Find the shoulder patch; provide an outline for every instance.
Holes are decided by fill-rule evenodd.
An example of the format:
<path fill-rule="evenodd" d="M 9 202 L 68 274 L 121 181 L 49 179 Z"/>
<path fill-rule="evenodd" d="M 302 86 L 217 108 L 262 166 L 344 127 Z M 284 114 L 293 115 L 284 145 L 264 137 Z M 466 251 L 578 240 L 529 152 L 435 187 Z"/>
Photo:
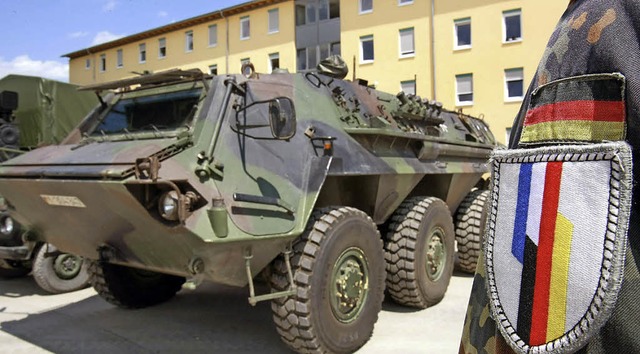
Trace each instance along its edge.
<path fill-rule="evenodd" d="M 519 352 L 550 353 L 575 351 L 585 345 L 589 339 L 608 319 L 614 307 L 622 280 L 631 201 L 632 167 L 630 147 L 624 142 L 613 143 L 495 151 L 492 162 L 492 203 L 486 235 L 485 256 L 488 289 L 492 314 L 503 336 L 513 349 Z"/>
<path fill-rule="evenodd" d="M 593 74 L 560 79 L 541 86 L 533 91 L 528 109 L 524 120 L 520 142 L 525 145 L 530 143 L 563 142 L 571 141 L 588 142 L 616 141 L 623 140 L 625 136 L 625 79 L 623 75 L 616 73 L 611 74 Z"/>

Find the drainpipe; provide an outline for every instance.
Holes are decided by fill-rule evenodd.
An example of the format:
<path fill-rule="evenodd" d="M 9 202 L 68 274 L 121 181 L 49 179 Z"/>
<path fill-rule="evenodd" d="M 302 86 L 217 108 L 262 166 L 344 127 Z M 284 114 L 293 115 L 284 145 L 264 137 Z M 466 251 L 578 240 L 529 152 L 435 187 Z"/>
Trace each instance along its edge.
<path fill-rule="evenodd" d="M 218 10 L 222 18 L 225 19 L 226 27 L 226 37 L 225 50 L 226 48 L 225 57 L 225 74 L 229 75 L 229 55 L 230 51 L 229 38 L 229 20 L 228 18 L 224 16 L 224 14 L 222 10 Z"/>
<path fill-rule="evenodd" d="M 433 97 L 432 98 L 433 100 L 437 100 L 436 89 L 436 64 L 435 41 L 435 27 L 434 23 L 435 11 L 435 0 L 431 0 L 431 12 L 430 16 L 431 32 L 431 39 L 430 43 L 431 49 L 431 88 Z"/>

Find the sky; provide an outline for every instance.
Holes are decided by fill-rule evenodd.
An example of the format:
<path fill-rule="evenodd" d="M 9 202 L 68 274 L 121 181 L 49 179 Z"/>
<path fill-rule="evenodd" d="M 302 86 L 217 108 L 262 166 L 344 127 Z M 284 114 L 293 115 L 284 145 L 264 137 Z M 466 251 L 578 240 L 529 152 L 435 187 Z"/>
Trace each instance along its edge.
<path fill-rule="evenodd" d="M 18 74 L 44 77 L 60 81 L 68 82 L 68 58 L 61 58 L 62 55 L 154 28 L 246 2 L 250 0 L 188 0 L 184 1 L 168 0 L 0 0 L 0 32 L 3 39 L 0 45 L 0 78 L 10 74 Z"/>

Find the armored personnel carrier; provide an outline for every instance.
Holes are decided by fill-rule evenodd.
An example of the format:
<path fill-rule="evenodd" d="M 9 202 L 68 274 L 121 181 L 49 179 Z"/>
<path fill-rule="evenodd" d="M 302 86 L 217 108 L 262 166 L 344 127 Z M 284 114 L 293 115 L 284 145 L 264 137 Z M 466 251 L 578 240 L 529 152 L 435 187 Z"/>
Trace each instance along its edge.
<path fill-rule="evenodd" d="M 270 300 L 276 329 L 288 347 L 300 352 L 353 352 L 369 341 L 387 288 L 394 301 L 422 309 L 443 299 L 453 270 L 455 243 L 454 215 L 469 197 L 487 170 L 486 161 L 496 143 L 485 121 L 445 109 L 439 104 L 404 94 L 392 95 L 372 89 L 364 81 L 350 82 L 335 77 L 331 73 L 257 74 L 248 67 L 239 75 L 209 77 L 196 70 L 175 70 L 83 88 L 111 94 L 58 146 L 46 146 L 5 162 L 0 168 L 0 194 L 5 196 L 8 210 L 40 240 L 52 243 L 61 250 L 92 259 L 90 271 L 94 288 L 107 301 L 123 308 L 142 308 L 171 299 L 182 287 L 193 288 L 204 280 L 248 288 L 248 303 Z M 258 273 L 268 276 L 271 292 L 259 295 L 253 282 Z"/>
<path fill-rule="evenodd" d="M 77 92 L 77 86 L 39 77 L 19 75 L 8 75 L 0 79 L 0 162 L 42 145 L 59 143 L 99 101 L 94 94 L 87 92 Z M 60 252 L 52 245 L 39 241 L 31 240 L 29 231 L 18 223 L 4 210 L 0 208 L 0 278 L 10 278 L 23 276 L 31 272 L 36 283 L 43 289 L 52 293 L 58 293 L 76 290 L 88 286 L 87 264 L 80 257 Z"/>

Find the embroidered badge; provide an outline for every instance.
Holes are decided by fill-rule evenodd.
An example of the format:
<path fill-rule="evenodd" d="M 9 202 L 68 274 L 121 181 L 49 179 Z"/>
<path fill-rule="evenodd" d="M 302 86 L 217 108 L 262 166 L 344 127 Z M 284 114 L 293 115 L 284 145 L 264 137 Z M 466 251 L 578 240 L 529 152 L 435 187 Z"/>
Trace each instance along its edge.
<path fill-rule="evenodd" d="M 595 142 L 623 140 L 625 133 L 625 78 L 620 74 L 595 74 L 561 79 L 538 87 L 532 94 L 529 107 L 524 120 L 520 142 L 524 144 L 549 142 L 568 141 Z"/>
<path fill-rule="evenodd" d="M 615 304 L 622 279 L 631 197 L 631 152 L 626 142 L 545 148 L 495 151 L 493 158 L 492 206 L 486 236 L 486 256 L 487 278 L 492 314 L 507 342 L 518 352 L 552 353 L 578 350 L 606 322 Z"/>

